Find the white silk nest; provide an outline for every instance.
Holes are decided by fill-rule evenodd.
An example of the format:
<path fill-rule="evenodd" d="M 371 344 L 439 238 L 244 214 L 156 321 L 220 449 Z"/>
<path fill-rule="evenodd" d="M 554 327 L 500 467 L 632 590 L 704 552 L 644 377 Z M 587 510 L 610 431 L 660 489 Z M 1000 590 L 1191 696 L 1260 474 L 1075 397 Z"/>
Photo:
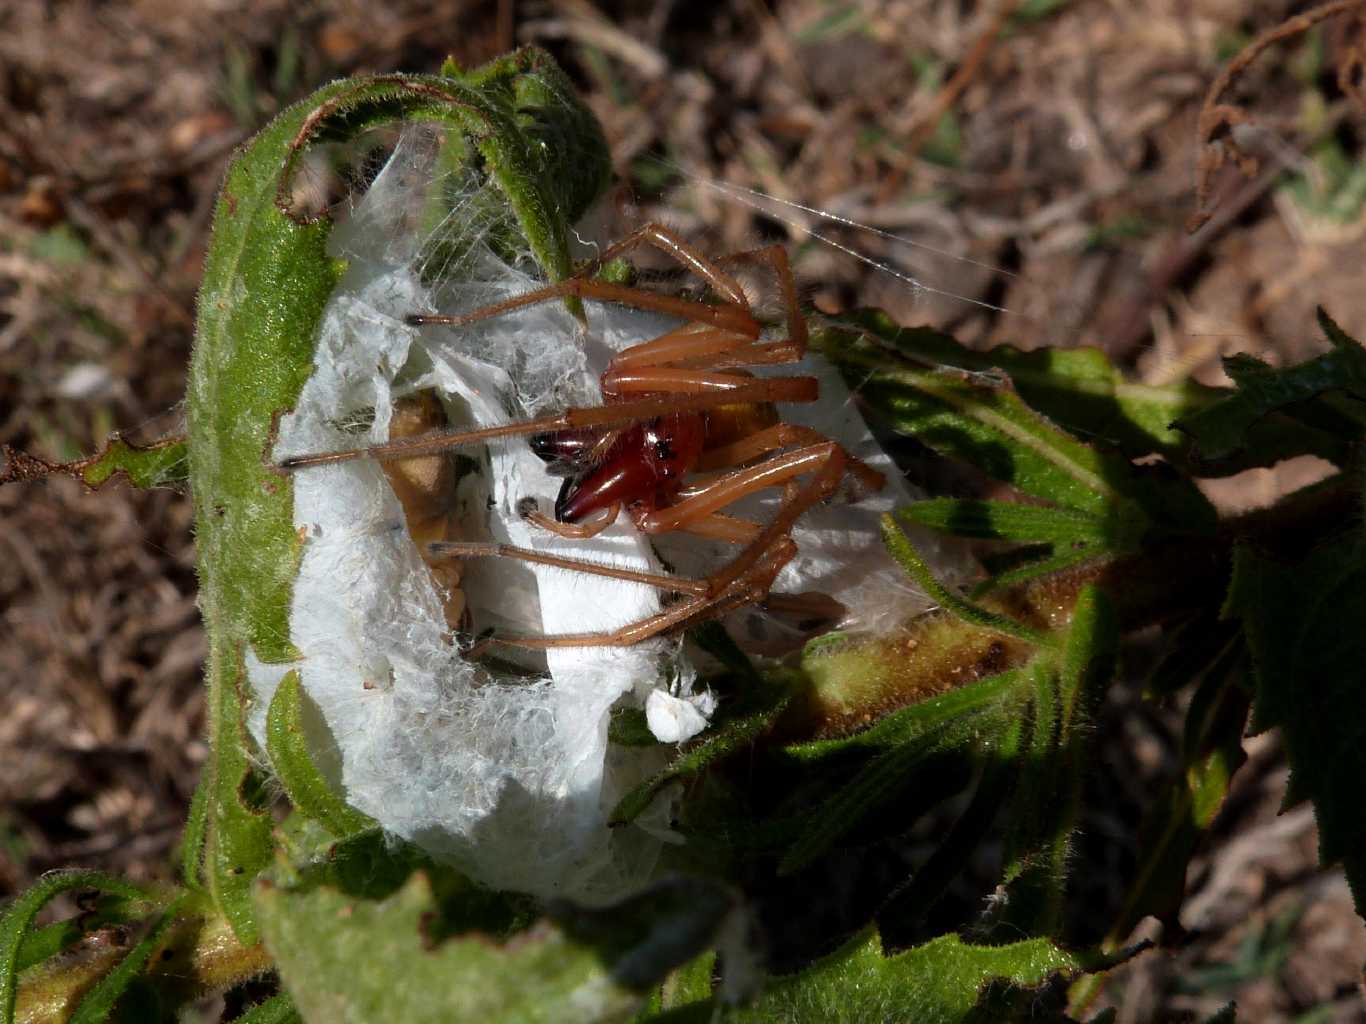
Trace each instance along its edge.
<path fill-rule="evenodd" d="M 620 798 L 667 763 L 672 746 L 704 729 L 715 705 L 679 641 L 662 638 L 626 648 L 560 648 L 520 659 L 525 671 L 498 672 L 485 661 L 465 660 L 452 642 L 437 585 L 405 528 L 403 510 L 378 463 L 362 460 L 296 472 L 294 525 L 307 540 L 290 611 L 290 634 L 301 658 L 289 665 L 248 660 L 254 701 L 248 725 L 263 751 L 266 710 L 280 678 L 294 668 L 330 733 L 330 748 L 316 752 L 347 801 L 387 829 L 493 888 L 604 904 L 649 881 L 664 843 L 674 842 L 667 796 L 630 827 L 608 829 L 607 816 Z M 414 312 L 469 310 L 534 288 L 539 283 L 500 260 L 461 217 L 478 206 L 476 190 L 438 225 L 419 231 L 437 149 L 431 132 L 408 132 L 333 239 L 333 251 L 350 265 L 326 309 L 310 377 L 292 414 L 282 417 L 275 457 L 349 449 L 386 440 L 395 401 L 434 388 L 455 425 L 494 425 L 598 400 L 598 377 L 613 353 L 663 332 L 677 322 L 641 311 L 589 304 L 587 331 L 556 301 L 459 328 L 408 327 L 402 318 Z M 910 498 L 859 419 L 837 374 L 813 360 L 773 372 L 817 374 L 823 401 L 782 409 L 785 417 L 823 431 L 890 475 L 888 489 L 856 505 L 829 505 L 811 511 L 794 534 L 801 552 L 783 572 L 776 590 L 828 592 L 870 629 L 913 613 L 927 603 L 882 552 L 877 514 Z M 470 461 L 457 490 L 462 535 L 656 572 L 664 571 L 655 546 L 625 517 L 592 541 L 566 540 L 529 526 L 517 512 L 527 497 L 549 512 L 560 484 L 520 438 L 460 450 Z M 659 611 L 660 595 L 652 588 L 559 569 L 483 557 L 467 562 L 461 586 L 478 627 L 518 633 L 551 634 L 609 630 Z M 643 708 L 660 747 L 621 747 L 608 743 L 608 717 L 617 706 Z M 662 538 L 668 564 L 681 571 L 705 572 L 722 553 L 691 537 Z M 739 641 L 761 648 L 781 627 L 756 612 L 741 612 L 727 622 Z M 763 516 L 773 498 L 744 511 Z"/>

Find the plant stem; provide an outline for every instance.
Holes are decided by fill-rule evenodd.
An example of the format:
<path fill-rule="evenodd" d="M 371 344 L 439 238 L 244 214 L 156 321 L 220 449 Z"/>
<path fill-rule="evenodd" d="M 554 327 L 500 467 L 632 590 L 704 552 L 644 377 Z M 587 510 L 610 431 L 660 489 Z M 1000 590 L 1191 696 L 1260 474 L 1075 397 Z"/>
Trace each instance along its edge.
<path fill-rule="evenodd" d="M 262 945 L 242 946 L 226 919 L 216 916 L 186 916 L 173 925 L 161 950 L 147 970 L 168 1005 L 177 1005 L 214 992 L 218 992 L 270 970 L 273 962 Z M 94 932 L 71 949 L 27 971 L 21 979 L 16 1004 L 15 1024 L 56 1024 L 69 1018 L 88 990 L 118 964 L 133 943 L 125 926 L 114 926 Z"/>

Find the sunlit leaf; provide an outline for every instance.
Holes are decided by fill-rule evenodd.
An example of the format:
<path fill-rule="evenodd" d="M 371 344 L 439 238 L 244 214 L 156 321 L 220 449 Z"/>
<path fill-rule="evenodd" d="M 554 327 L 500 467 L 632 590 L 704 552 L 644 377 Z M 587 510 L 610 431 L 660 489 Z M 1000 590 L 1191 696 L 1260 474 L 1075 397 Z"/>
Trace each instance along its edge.
<path fill-rule="evenodd" d="M 557 1022 L 623 1020 L 642 1003 L 643 993 L 679 965 L 695 959 L 715 942 L 718 930 L 734 908 L 734 898 L 716 884 L 694 879 L 670 879 L 614 906 L 595 909 L 553 905 L 551 921 L 489 929 L 479 926 L 490 919 L 481 904 L 489 898 L 472 885 L 452 884 L 441 875 L 420 869 L 383 896 L 368 897 L 334 883 L 337 877 L 325 871 L 258 883 L 256 898 L 265 941 L 276 960 L 284 984 L 304 1020 L 312 1022 L 427 1021 L 536 1021 Z"/>
<path fill-rule="evenodd" d="M 1310 403 L 1333 391 L 1346 392 L 1358 400 L 1366 397 L 1366 349 L 1349 337 L 1320 309 L 1319 321 L 1333 348 L 1329 352 L 1302 363 L 1278 369 L 1247 355 L 1232 356 L 1224 361 L 1225 370 L 1238 386 L 1235 392 L 1224 399 L 1182 419 L 1178 426 L 1193 437 L 1203 458 L 1211 460 L 1223 458 L 1249 445 L 1251 428 L 1272 414 L 1284 410 L 1300 417 L 1316 414 Z M 1335 412 L 1340 432 L 1351 438 L 1359 437 L 1366 423 L 1366 409 L 1341 407 L 1316 410 L 1319 418 Z"/>
<path fill-rule="evenodd" d="M 929 567 L 915 550 L 909 539 L 890 513 L 882 517 L 882 536 L 888 551 L 897 562 L 936 603 L 964 621 L 981 628 L 1019 639 L 1038 646 L 1051 646 L 1053 640 L 1040 631 L 1015 621 L 1007 616 L 976 605 L 939 582 Z"/>
<path fill-rule="evenodd" d="M 949 934 L 890 958 L 882 954 L 878 937 L 862 937 L 807 971 L 793 977 L 775 980 L 757 1004 L 734 1014 L 734 1021 L 774 1024 L 838 1021 L 842 1024 L 881 1024 L 888 1021 L 913 1021 L 917 1024 L 950 1024 L 967 1021 L 989 984 L 1038 987 L 1056 973 L 1072 974 L 1084 969 L 1080 960 L 1044 938 L 994 946 L 975 946 L 963 942 L 957 935 Z"/>
<path fill-rule="evenodd" d="M 612 981 L 594 952 L 572 943 L 555 927 L 543 925 L 503 942 L 480 934 L 431 940 L 427 928 L 440 909 L 428 878 L 419 872 L 389 898 L 376 901 L 355 898 L 327 886 L 290 890 L 262 881 L 255 896 L 261 928 L 284 984 L 305 1022 L 340 1024 L 390 1020 L 410 1022 L 491 1021 L 595 1022 L 630 1011 L 638 998 Z"/>
<path fill-rule="evenodd" d="M 233 1020 L 230 1024 L 295 1024 L 302 1021 L 288 993 L 282 992 L 250 1008 Z"/>
<path fill-rule="evenodd" d="M 1190 483 L 1160 466 L 1140 467 L 1106 445 L 1087 443 L 1070 434 L 1025 401 L 1008 372 L 1000 367 L 966 370 L 924 352 L 925 331 L 901 330 L 880 314 L 866 312 L 853 320 L 858 329 L 826 329 L 812 339 L 858 388 L 860 398 L 887 426 L 949 456 L 966 461 L 1023 492 L 1107 521 L 1107 528 L 1125 537 L 1138 536 L 1147 527 L 1209 533 L 1215 520 L 1213 508 Z M 949 338 L 935 344 L 957 346 Z"/>
<path fill-rule="evenodd" d="M 783 748 L 786 755 L 800 761 L 815 762 L 855 751 L 882 753 L 913 741 L 953 720 L 999 707 L 1009 711 L 1017 707 L 1027 689 L 1021 686 L 1028 677 L 1024 670 L 1014 670 L 994 675 L 920 702 L 910 704 L 884 716 L 869 728 L 843 737 L 792 744 Z"/>
<path fill-rule="evenodd" d="M 1169 463 L 1205 475 L 1226 475 L 1256 466 L 1266 466 L 1298 454 L 1315 454 L 1335 461 L 1345 455 L 1345 447 L 1328 432 L 1288 419 L 1252 426 L 1245 449 L 1216 461 L 1190 459 L 1191 437 L 1177 427 L 1177 421 L 1197 415 L 1232 394 L 1232 389 L 1207 386 L 1189 379 L 1158 387 L 1135 381 L 1114 366 L 1100 349 L 1085 347 L 1043 347 L 1027 352 L 1004 344 L 984 351 L 963 346 L 947 334 L 926 327 L 901 328 L 877 311 L 861 311 L 846 319 L 850 324 L 888 342 L 922 366 L 944 366 L 982 375 L 1005 374 L 1021 397 L 1031 407 L 1079 439 L 1114 449 L 1131 459 L 1157 454 Z"/>
<path fill-rule="evenodd" d="M 93 490 L 113 479 L 121 478 L 135 487 L 184 489 L 188 482 L 188 449 L 185 437 L 170 438 L 145 447 L 134 446 L 115 434 L 108 440 L 104 449 L 96 454 L 68 463 L 53 463 L 0 444 L 0 484 L 40 479 L 53 474 L 71 476 Z"/>
<path fill-rule="evenodd" d="M 1028 542 L 1048 542 L 1057 544 L 1113 542 L 1103 521 L 1093 516 L 1070 509 L 1005 502 L 943 498 L 918 501 L 897 510 L 897 517 L 901 520 L 960 536 Z"/>

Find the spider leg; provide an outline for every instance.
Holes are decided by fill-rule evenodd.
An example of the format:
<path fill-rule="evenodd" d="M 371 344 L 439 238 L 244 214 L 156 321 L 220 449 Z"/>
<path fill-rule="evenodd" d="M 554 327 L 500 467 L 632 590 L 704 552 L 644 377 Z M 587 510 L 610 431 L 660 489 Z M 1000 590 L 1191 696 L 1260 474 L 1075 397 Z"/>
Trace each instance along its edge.
<path fill-rule="evenodd" d="M 707 581 L 621 568 L 585 559 L 572 558 L 503 543 L 487 542 L 437 541 L 427 544 L 427 551 L 435 558 L 501 557 L 629 582 L 638 583 L 668 592 L 685 594 L 704 598 L 710 596 Z"/>
<path fill-rule="evenodd" d="M 727 385 L 708 392 L 638 399 L 595 406 L 574 407 L 556 415 L 464 431 L 442 432 L 397 439 L 384 443 L 347 450 L 287 457 L 279 463 L 279 468 L 286 471 L 365 458 L 383 461 L 420 457 L 498 439 L 585 428 L 622 426 L 651 420 L 670 413 L 698 411 L 744 402 L 812 402 L 818 398 L 818 384 L 812 377 L 773 377 L 760 379 L 732 377 Z"/>
<path fill-rule="evenodd" d="M 443 544 L 440 550 L 457 556 L 502 555 L 615 578 L 628 579 L 691 596 L 663 611 L 610 632 L 541 636 L 494 637 L 496 643 L 533 648 L 588 646 L 627 646 L 764 599 L 778 573 L 798 552 L 789 532 L 799 515 L 834 492 L 844 474 L 847 459 L 839 445 L 831 440 L 780 456 L 722 479 L 689 502 L 686 509 L 672 517 L 682 523 L 709 517 L 719 508 L 753 491 L 784 484 L 784 500 L 774 517 L 732 561 L 700 580 L 641 573 L 497 545 Z M 804 485 L 796 486 L 796 476 L 811 475 Z M 663 512 L 676 512 L 683 506 L 676 506 Z"/>
<path fill-rule="evenodd" d="M 563 280 L 463 314 L 449 315 L 412 314 L 405 321 L 413 326 L 432 325 L 460 326 L 530 306 L 570 296 L 613 303 L 670 314 L 688 321 L 706 324 L 750 338 L 757 338 L 761 327 L 751 314 L 745 294 L 734 278 L 670 230 L 656 223 L 649 223 L 611 245 L 576 274 Z M 607 261 L 644 244 L 652 244 L 704 279 L 725 301 L 719 305 L 682 299 L 647 290 L 595 279 L 586 276 Z"/>
<path fill-rule="evenodd" d="M 769 593 L 762 603 L 766 611 L 788 615 L 806 620 L 829 621 L 838 621 L 847 614 L 847 608 L 840 602 L 831 596 L 817 592 L 805 592 L 796 594 L 780 593 Z"/>
<path fill-rule="evenodd" d="M 612 359 L 610 369 L 624 370 L 655 366 L 676 365 L 691 367 L 704 362 L 712 365 L 710 361 L 720 355 L 733 352 L 737 348 L 736 333 L 705 324 L 688 323 L 647 341 L 623 349 Z M 758 343 L 745 334 L 741 344 L 757 347 Z"/>
<path fill-rule="evenodd" d="M 828 438 L 813 429 L 793 424 L 779 423 L 771 427 L 725 446 L 704 452 L 696 468 L 701 471 L 743 464 L 762 455 L 798 444 L 809 445 L 824 442 Z M 887 481 L 884 474 L 846 452 L 848 462 L 847 471 L 856 478 L 861 488 L 868 493 L 880 491 Z"/>
<path fill-rule="evenodd" d="M 534 505 L 534 499 L 524 499 L 532 505 L 521 513 L 524 520 L 539 528 L 558 536 L 568 539 L 589 539 L 595 537 L 614 524 L 620 513 L 622 507 L 620 501 L 581 523 L 562 523 L 541 512 Z"/>
<path fill-rule="evenodd" d="M 822 438 L 821 442 L 778 455 L 721 477 L 675 504 L 646 513 L 637 520 L 637 526 L 647 534 L 671 532 L 689 520 L 714 513 L 757 491 L 785 484 L 803 474 L 825 469 L 828 464 L 838 461 L 842 473 L 846 459 L 838 445 Z M 796 496 L 788 496 L 787 503 L 795 502 Z M 816 498 L 807 503 L 808 507 L 820 498 Z"/>
<path fill-rule="evenodd" d="M 728 302 L 749 309 L 744 291 L 733 277 L 720 268 L 717 262 L 709 258 L 666 226 L 652 221 L 611 244 L 588 265 L 590 271 L 623 254 L 647 243 L 664 252 L 708 282 L 714 290 Z"/>
<path fill-rule="evenodd" d="M 463 314 L 410 314 L 403 319 L 410 326 L 440 325 L 461 326 L 553 300 L 568 297 L 609 302 L 662 313 L 723 329 L 748 338 L 757 338 L 761 327 L 746 307 L 728 303 L 708 304 L 601 280 L 570 277 L 557 282 Z"/>
<path fill-rule="evenodd" d="M 718 263 L 744 263 L 767 264 L 772 268 L 780 287 L 789 335 L 786 344 L 792 347 L 795 354 L 791 361 L 799 361 L 805 354 L 808 342 L 808 334 L 805 319 L 801 312 L 796 284 L 785 249 L 779 245 L 771 245 L 762 248 L 734 253 L 721 258 Z"/>
<path fill-rule="evenodd" d="M 772 268 L 781 288 L 789 337 L 776 341 L 759 341 L 757 331 L 751 334 L 729 330 L 706 321 L 685 325 L 657 338 L 623 350 L 611 362 L 603 379 L 605 389 L 629 371 L 680 364 L 689 369 L 720 369 L 759 365 L 774 365 L 800 361 L 805 355 L 808 339 L 805 317 L 801 314 L 796 287 L 785 252 L 779 245 L 740 253 L 724 258 L 723 262 L 768 263 Z M 735 302 L 749 308 L 741 292 Z"/>
<path fill-rule="evenodd" d="M 564 647 L 630 646 L 655 636 L 684 629 L 699 621 L 723 615 L 733 609 L 762 600 L 779 572 L 796 553 L 796 546 L 789 538 L 781 537 L 715 595 L 690 597 L 659 613 L 626 625 L 615 631 L 600 633 L 568 634 L 552 636 L 492 636 L 492 642 L 512 646 L 540 649 Z"/>
<path fill-rule="evenodd" d="M 708 577 L 714 591 L 729 588 L 782 540 L 796 549 L 789 535 L 794 523 L 805 511 L 834 493 L 844 473 L 847 460 L 841 447 L 831 440 L 822 445 L 799 450 L 789 455 L 801 457 L 806 469 L 812 471 L 810 479 L 794 492 L 787 492 L 778 510 L 753 541 L 728 564 Z M 732 478 L 727 492 L 738 497 L 780 481 L 761 482 L 762 476 L 754 473 L 743 484 Z M 716 510 L 712 503 L 718 495 L 713 494 L 689 510 L 695 516 Z M 752 472 L 742 469 L 741 474 Z"/>
<path fill-rule="evenodd" d="M 707 538 L 741 544 L 751 543 L 758 535 L 762 529 L 760 525 L 751 521 L 720 513 L 709 515 L 690 520 L 679 527 L 680 531 Z"/>

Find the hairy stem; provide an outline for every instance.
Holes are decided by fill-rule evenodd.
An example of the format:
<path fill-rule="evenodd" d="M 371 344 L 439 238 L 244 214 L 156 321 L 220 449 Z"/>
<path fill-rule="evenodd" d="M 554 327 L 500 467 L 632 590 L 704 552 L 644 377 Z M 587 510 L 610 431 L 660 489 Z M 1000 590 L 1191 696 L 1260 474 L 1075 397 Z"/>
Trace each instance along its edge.
<path fill-rule="evenodd" d="M 218 915 L 183 917 L 172 926 L 160 951 L 155 954 L 146 971 L 167 1004 L 176 1005 L 219 991 L 271 970 L 272 961 L 262 945 L 243 946 L 226 920 Z M 70 949 L 25 972 L 17 994 L 15 1024 L 48 1024 L 67 1020 L 88 991 L 122 960 L 136 940 L 127 927 L 117 926 L 97 930 Z"/>

